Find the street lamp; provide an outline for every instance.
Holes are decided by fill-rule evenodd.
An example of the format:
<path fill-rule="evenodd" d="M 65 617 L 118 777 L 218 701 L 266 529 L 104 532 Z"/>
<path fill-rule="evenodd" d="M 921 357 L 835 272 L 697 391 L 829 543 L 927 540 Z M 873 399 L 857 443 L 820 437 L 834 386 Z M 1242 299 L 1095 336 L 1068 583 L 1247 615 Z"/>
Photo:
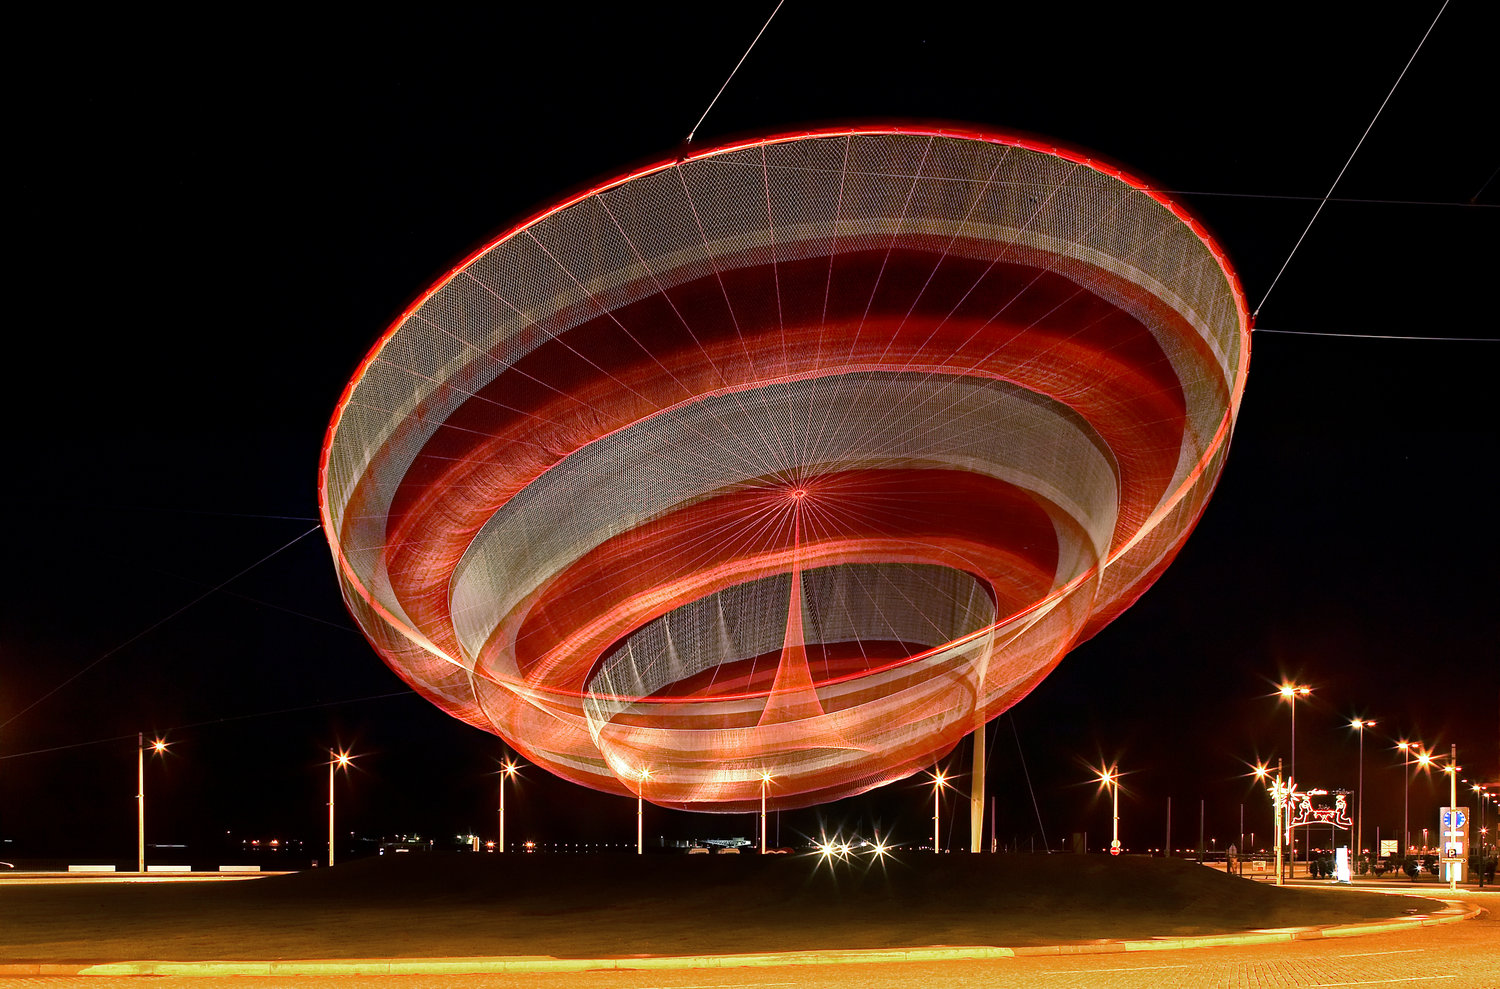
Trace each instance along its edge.
<path fill-rule="evenodd" d="M 498 832 L 497 853 L 503 853 L 505 849 L 505 782 L 507 778 L 513 777 L 520 765 L 507 758 L 503 764 L 500 772 L 499 789 L 498 824 Z"/>
<path fill-rule="evenodd" d="M 1403 764 L 1404 782 L 1403 833 L 1402 855 L 1403 859 L 1410 854 L 1409 801 L 1410 782 L 1413 774 L 1407 768 L 1420 761 L 1422 756 L 1412 757 L 1420 751 L 1421 743 L 1404 741 L 1397 742 L 1397 747 L 1405 752 L 1407 757 Z"/>
<path fill-rule="evenodd" d="M 1296 780 L 1296 736 L 1295 721 L 1296 701 L 1298 697 L 1307 697 L 1310 693 L 1310 686 L 1283 683 L 1279 691 L 1281 697 L 1289 702 L 1291 713 L 1291 744 L 1290 779 Z"/>
<path fill-rule="evenodd" d="M 136 797 L 138 805 L 138 872 L 145 873 L 145 809 L 144 786 L 144 760 L 145 746 L 143 733 L 138 733 L 138 791 Z M 163 739 L 157 737 L 152 744 L 152 755 L 159 755 L 165 752 L 167 745 Z"/>
<path fill-rule="evenodd" d="M 767 851 L 767 799 L 768 787 L 773 777 L 767 772 L 762 770 L 761 778 L 760 840 L 760 851 L 763 856 Z"/>
<path fill-rule="evenodd" d="M 639 771 L 639 776 L 637 818 L 637 855 L 643 855 L 643 794 L 645 782 L 652 777 L 652 771 L 647 767 L 642 767 Z"/>
<path fill-rule="evenodd" d="M 1364 729 L 1375 726 L 1375 721 L 1356 718 L 1350 721 L 1350 726 L 1357 731 L 1359 740 L 1359 753 L 1356 840 L 1355 855 L 1359 856 L 1363 855 L 1363 839 L 1362 810 L 1363 786 L 1362 782 L 1363 764 L 1363 735 Z"/>
<path fill-rule="evenodd" d="M 1311 691 L 1309 686 L 1287 683 L 1283 683 L 1279 689 L 1280 696 L 1290 704 L 1291 718 L 1290 775 L 1290 780 L 1294 785 L 1297 779 L 1296 768 L 1296 739 L 1295 716 L 1297 698 L 1309 696 Z M 1288 818 L 1287 838 L 1288 844 L 1291 845 L 1290 823 Z M 1295 858 L 1293 853 L 1293 864 Z"/>
<path fill-rule="evenodd" d="M 1420 752 L 1417 756 L 1417 765 L 1419 769 L 1429 771 L 1433 763 L 1433 755 L 1429 752 Z M 1423 838 L 1422 847 L 1425 855 L 1430 847 L 1427 828 L 1423 828 Z"/>
<path fill-rule="evenodd" d="M 1269 769 L 1264 764 L 1255 766 L 1255 776 L 1267 785 L 1268 792 L 1272 798 L 1275 818 L 1273 833 L 1275 845 L 1276 886 L 1284 885 L 1282 830 L 1283 811 L 1288 795 L 1288 788 L 1283 785 L 1281 776 L 1282 768 L 1279 759 L 1275 776 L 1268 781 Z"/>
<path fill-rule="evenodd" d="M 335 864 L 335 811 L 334 788 L 335 770 L 340 768 L 347 769 L 351 758 L 347 752 L 329 749 L 330 756 L 328 782 L 328 864 L 330 868 Z"/>
<path fill-rule="evenodd" d="M 1486 801 L 1488 795 L 1483 786 L 1478 784 L 1473 784 L 1472 789 L 1476 794 L 1476 801 L 1480 815 L 1480 826 L 1477 831 L 1480 837 L 1478 844 L 1478 852 L 1475 858 L 1478 871 L 1478 884 L 1480 889 L 1484 889 L 1486 852 L 1485 841 L 1488 833 L 1488 829 L 1485 823 L 1486 813 Z"/>
<path fill-rule="evenodd" d="M 1119 775 L 1116 767 L 1112 766 L 1098 774 L 1099 781 L 1111 790 L 1112 800 L 1112 838 L 1110 849 L 1110 855 L 1119 855 L 1121 846 L 1118 836 L 1119 815 L 1118 810 Z"/>
<path fill-rule="evenodd" d="M 1450 800 L 1448 806 L 1457 810 L 1457 773 L 1460 768 L 1457 763 L 1456 750 L 1456 743 L 1450 743 L 1450 758 L 1447 766 L 1443 767 L 1443 771 L 1449 775 L 1450 783 Z M 1456 891 L 1457 878 L 1463 863 L 1450 861 L 1447 866 L 1450 891 Z M 1440 846 L 1446 851 L 1450 830 L 1457 831 L 1457 820 L 1451 820 L 1445 824 L 1440 835 Z"/>
<path fill-rule="evenodd" d="M 934 824 L 933 839 L 934 853 L 940 853 L 940 792 L 947 784 L 947 777 L 941 769 L 934 771 L 933 779 L 934 791 L 934 809 L 933 820 Z"/>

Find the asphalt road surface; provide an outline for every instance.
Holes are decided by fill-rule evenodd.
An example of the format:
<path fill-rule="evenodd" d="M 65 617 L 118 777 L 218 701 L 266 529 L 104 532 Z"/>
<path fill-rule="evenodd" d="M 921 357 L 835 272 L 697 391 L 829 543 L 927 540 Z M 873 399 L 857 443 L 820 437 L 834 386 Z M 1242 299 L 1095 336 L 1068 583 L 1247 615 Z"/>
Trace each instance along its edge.
<path fill-rule="evenodd" d="M 151 985 L 171 984 L 196 989 L 346 987 L 356 989 L 477 989 L 484 986 L 523 989 L 868 989 L 968 989 L 1110 987 L 1122 989 L 1208 989 L 1212 987 L 1268 989 L 1332 989 L 1336 987 L 1374 986 L 1500 989 L 1500 893 L 1468 894 L 1465 899 L 1482 903 L 1489 911 L 1478 919 L 1395 933 L 1267 945 L 985 961 L 792 966 L 663 971 L 454 976 L 356 976 L 200 977 L 152 978 Z M 0 979 L 0 988 L 76 986 L 143 985 L 143 978 L 19 977 Z"/>

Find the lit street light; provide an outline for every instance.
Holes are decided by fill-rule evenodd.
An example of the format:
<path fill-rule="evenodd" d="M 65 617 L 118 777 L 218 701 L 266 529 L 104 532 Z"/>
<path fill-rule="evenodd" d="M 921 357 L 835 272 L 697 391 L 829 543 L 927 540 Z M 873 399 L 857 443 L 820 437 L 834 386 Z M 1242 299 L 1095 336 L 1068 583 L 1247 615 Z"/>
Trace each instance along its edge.
<path fill-rule="evenodd" d="M 1457 786 L 1459 766 L 1456 755 L 1456 744 L 1451 743 L 1449 763 L 1441 770 L 1449 775 L 1450 783 L 1450 795 L 1449 808 L 1457 809 Z M 1449 861 L 1447 865 L 1450 891 L 1456 891 L 1457 878 L 1464 863 Z M 1440 838 L 1440 846 L 1445 852 L 1448 846 L 1449 831 L 1457 831 L 1457 820 L 1445 822 Z"/>
<path fill-rule="evenodd" d="M 1363 818 L 1362 814 L 1363 794 L 1362 776 L 1363 772 L 1363 737 L 1364 729 L 1375 726 L 1375 721 L 1356 718 L 1350 722 L 1350 726 L 1358 731 L 1359 745 L 1358 789 L 1357 803 L 1356 840 L 1355 856 L 1360 856 L 1364 855 L 1363 844 Z"/>
<path fill-rule="evenodd" d="M 1420 750 L 1420 742 L 1403 741 L 1397 742 L 1397 747 L 1405 752 L 1407 757 L 1403 764 L 1404 784 L 1403 827 L 1401 852 L 1403 859 L 1410 854 L 1409 801 L 1410 782 L 1413 773 L 1407 768 L 1420 761 L 1421 757 L 1413 758 L 1414 754 Z"/>
<path fill-rule="evenodd" d="M 1283 868 L 1282 822 L 1284 809 L 1290 789 L 1282 784 L 1280 759 L 1274 778 L 1268 780 L 1269 770 L 1264 764 L 1255 766 L 1255 775 L 1265 784 L 1272 799 L 1275 818 L 1273 832 L 1275 850 L 1276 886 L 1284 885 Z"/>
<path fill-rule="evenodd" d="M 145 808 L 144 785 L 144 758 L 145 746 L 143 733 L 138 733 L 138 790 L 137 794 L 138 812 L 138 872 L 146 873 L 145 856 Z M 157 737 L 152 744 L 153 755 L 159 755 L 165 752 L 167 746 L 163 739 Z"/>
<path fill-rule="evenodd" d="M 1416 758 L 1417 766 L 1422 770 L 1430 770 L 1434 760 L 1431 752 L 1419 752 Z M 1429 828 L 1423 828 L 1423 836 L 1422 847 L 1425 855 L 1430 847 L 1428 835 Z"/>
<path fill-rule="evenodd" d="M 334 789 L 335 769 L 340 768 L 347 768 L 350 762 L 350 756 L 347 752 L 337 751 L 330 749 L 328 785 L 328 864 L 331 868 L 335 863 L 335 810 Z"/>
<path fill-rule="evenodd" d="M 505 853 L 505 782 L 517 772 L 519 765 L 508 758 L 501 766 L 499 785 L 498 824 L 499 829 L 497 847 L 497 853 Z"/>
<path fill-rule="evenodd" d="M 1280 696 L 1288 701 L 1291 711 L 1291 741 L 1290 778 L 1296 780 L 1296 736 L 1295 721 L 1296 701 L 1298 697 L 1307 697 L 1310 693 L 1310 687 L 1304 685 L 1284 684 L 1280 687 Z"/>
<path fill-rule="evenodd" d="M 1476 857 L 1476 863 L 1478 871 L 1478 884 L 1480 889 L 1484 888 L 1485 880 L 1486 850 L 1486 841 L 1488 830 L 1485 822 L 1486 818 L 1486 805 L 1489 795 L 1482 784 L 1473 784 L 1472 788 L 1475 793 L 1480 816 L 1479 827 L 1477 831 L 1479 835 L 1478 850 Z"/>
<path fill-rule="evenodd" d="M 947 784 L 947 779 L 942 770 L 935 770 L 933 775 L 934 795 L 934 809 L 933 820 L 934 824 L 933 839 L 934 853 L 940 852 L 940 792 Z"/>
<path fill-rule="evenodd" d="M 651 779 L 652 771 L 644 766 L 639 772 L 637 819 L 637 855 L 643 855 L 643 793 L 646 780 Z"/>
<path fill-rule="evenodd" d="M 763 856 L 767 851 L 767 793 L 772 777 L 768 772 L 762 771 L 761 778 L 760 839 L 760 851 Z"/>
<path fill-rule="evenodd" d="M 1307 697 L 1310 693 L 1310 687 L 1302 685 L 1283 683 L 1279 690 L 1280 696 L 1289 702 L 1291 714 L 1290 781 L 1294 786 L 1297 778 L 1296 769 L 1296 731 L 1295 722 L 1296 702 L 1298 697 Z M 1288 845 L 1292 845 L 1290 818 L 1288 815 L 1286 837 Z M 1293 845 L 1292 868 L 1295 869 L 1295 850 Z M 1310 840 L 1308 853 L 1310 857 Z"/>
<path fill-rule="evenodd" d="M 1121 844 L 1118 837 L 1119 814 L 1118 809 L 1119 775 L 1115 766 L 1111 766 L 1106 770 L 1099 772 L 1098 777 L 1099 781 L 1111 790 L 1112 798 L 1112 838 L 1110 849 L 1110 855 L 1120 855 Z"/>

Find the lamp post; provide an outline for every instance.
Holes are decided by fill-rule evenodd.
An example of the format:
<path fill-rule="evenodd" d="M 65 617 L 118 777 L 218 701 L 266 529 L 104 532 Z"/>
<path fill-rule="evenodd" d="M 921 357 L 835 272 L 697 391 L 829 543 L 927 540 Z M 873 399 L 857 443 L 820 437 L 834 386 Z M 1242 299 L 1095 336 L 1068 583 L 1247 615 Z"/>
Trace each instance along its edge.
<path fill-rule="evenodd" d="M 1116 767 L 1112 766 L 1106 770 L 1099 772 L 1098 780 L 1110 790 L 1112 797 L 1112 840 L 1110 846 L 1110 855 L 1119 855 L 1121 846 L 1118 836 L 1119 815 L 1118 810 L 1118 783 L 1119 775 Z"/>
<path fill-rule="evenodd" d="M 762 771 L 761 776 L 760 838 L 760 851 L 763 856 L 767 851 L 767 799 L 768 787 L 772 778 L 768 772 Z"/>
<path fill-rule="evenodd" d="M 933 778 L 934 791 L 933 836 L 933 843 L 934 853 L 940 853 L 940 792 L 946 784 L 946 777 L 942 770 L 935 770 Z"/>
<path fill-rule="evenodd" d="M 1486 852 L 1485 841 L 1488 833 L 1488 829 L 1485 822 L 1486 816 L 1486 801 L 1489 795 L 1481 784 L 1473 784 L 1472 788 L 1476 795 L 1476 801 L 1480 815 L 1480 827 L 1476 830 L 1480 838 L 1478 845 L 1478 851 L 1475 858 L 1478 872 L 1478 885 L 1480 889 L 1484 889 Z"/>
<path fill-rule="evenodd" d="M 1290 779 L 1296 780 L 1296 736 L 1295 721 L 1296 701 L 1298 697 L 1305 697 L 1311 694 L 1309 686 L 1285 683 L 1280 686 L 1280 695 L 1289 702 L 1291 713 L 1291 744 Z"/>
<path fill-rule="evenodd" d="M 1297 779 L 1296 768 L 1296 739 L 1295 716 L 1297 698 L 1310 695 L 1310 687 L 1303 685 L 1283 683 L 1279 690 L 1281 697 L 1289 702 L 1290 710 L 1291 739 L 1290 752 L 1290 780 L 1294 785 Z M 1287 841 L 1291 846 L 1290 824 L 1288 822 Z M 1295 860 L 1294 849 L 1293 845 L 1293 870 Z"/>
<path fill-rule="evenodd" d="M 145 873 L 145 809 L 144 786 L 144 758 L 145 746 L 143 733 L 138 733 L 137 783 L 138 825 L 137 831 L 138 843 L 138 872 Z M 153 754 L 159 755 L 165 751 L 167 746 L 163 739 L 157 737 L 152 744 Z"/>
<path fill-rule="evenodd" d="M 652 773 L 648 767 L 642 767 L 639 771 L 639 780 L 637 805 L 637 855 L 643 855 L 643 794 L 645 782 L 651 777 Z"/>
<path fill-rule="evenodd" d="M 1429 770 L 1433 762 L 1433 758 L 1431 752 L 1418 752 L 1416 759 L 1417 767 L 1422 770 Z M 1429 848 L 1428 829 L 1423 827 L 1423 836 L 1422 847 L 1425 855 Z"/>
<path fill-rule="evenodd" d="M 1355 852 L 1356 856 L 1363 855 L 1363 820 L 1362 813 L 1363 791 L 1362 777 L 1363 771 L 1363 734 L 1365 729 L 1376 725 L 1375 721 L 1356 718 L 1351 721 L 1350 726 L 1357 730 L 1359 742 L 1358 789 L 1357 804 L 1356 835 L 1356 845 Z"/>
<path fill-rule="evenodd" d="M 502 765 L 499 782 L 498 823 L 498 832 L 497 853 L 504 853 L 505 849 L 505 783 L 508 778 L 513 776 L 519 768 L 518 764 L 507 758 Z"/>
<path fill-rule="evenodd" d="M 1479 870 L 1479 887 L 1482 891 L 1484 887 L 1487 859 L 1487 838 L 1489 830 L 1488 826 L 1483 826 L 1479 829 L 1480 841 L 1480 849 L 1477 861 Z M 1483 803 L 1481 799 L 1481 808 L 1483 808 Z"/>
<path fill-rule="evenodd" d="M 1413 754 L 1420 750 L 1420 743 L 1402 740 L 1396 744 L 1407 756 L 1403 763 L 1404 787 L 1403 820 L 1402 845 L 1401 852 L 1403 860 L 1409 853 L 1410 838 L 1409 817 L 1409 798 L 1410 784 L 1412 773 L 1408 768 L 1419 760 L 1413 758 Z"/>
<path fill-rule="evenodd" d="M 335 793 L 334 789 L 335 769 L 348 767 L 351 758 L 347 752 L 337 751 L 330 749 L 329 753 L 330 757 L 328 779 L 328 864 L 330 868 L 335 864 Z"/>
<path fill-rule="evenodd" d="M 1287 791 L 1282 782 L 1282 767 L 1279 759 L 1274 778 L 1270 782 L 1267 789 L 1273 800 L 1274 820 L 1273 836 L 1275 853 L 1276 886 L 1284 885 L 1283 868 L 1283 835 L 1282 830 L 1283 812 Z M 1258 764 L 1255 768 L 1255 775 L 1264 783 L 1270 774 L 1267 766 Z"/>
<path fill-rule="evenodd" d="M 144 733 L 138 733 L 138 755 L 137 766 L 138 788 L 136 797 L 138 808 L 138 872 L 145 873 L 145 839 L 144 774 Z"/>
<path fill-rule="evenodd" d="M 1450 743 L 1450 756 L 1448 765 L 1442 769 L 1449 775 L 1450 783 L 1450 800 L 1448 806 L 1452 808 L 1457 808 L 1457 775 L 1459 768 L 1456 755 L 1456 743 Z M 1447 867 L 1450 891 L 1456 891 L 1457 876 L 1464 863 L 1458 862 L 1449 862 Z M 1440 835 L 1440 845 L 1446 847 L 1448 835 L 1446 832 Z M 1457 830 L 1456 821 L 1447 826 L 1453 830 Z"/>

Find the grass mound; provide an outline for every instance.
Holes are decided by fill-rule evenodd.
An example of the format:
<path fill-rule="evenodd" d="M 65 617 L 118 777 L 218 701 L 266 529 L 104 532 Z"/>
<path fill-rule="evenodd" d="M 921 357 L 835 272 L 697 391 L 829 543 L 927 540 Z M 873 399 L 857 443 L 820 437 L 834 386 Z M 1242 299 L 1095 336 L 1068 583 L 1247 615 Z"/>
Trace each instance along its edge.
<path fill-rule="evenodd" d="M 1281 888 L 1228 876 L 1181 860 L 1068 856 L 892 856 L 883 863 L 821 862 L 809 857 L 707 856 L 548 856 L 413 855 L 361 861 L 280 877 L 225 884 L 0 887 L 0 957 L 15 960 L 274 958 L 487 955 L 608 956 L 972 944 L 1019 945 L 1222 932 L 1258 928 L 1341 923 L 1438 909 L 1431 899 L 1346 891 Z"/>

